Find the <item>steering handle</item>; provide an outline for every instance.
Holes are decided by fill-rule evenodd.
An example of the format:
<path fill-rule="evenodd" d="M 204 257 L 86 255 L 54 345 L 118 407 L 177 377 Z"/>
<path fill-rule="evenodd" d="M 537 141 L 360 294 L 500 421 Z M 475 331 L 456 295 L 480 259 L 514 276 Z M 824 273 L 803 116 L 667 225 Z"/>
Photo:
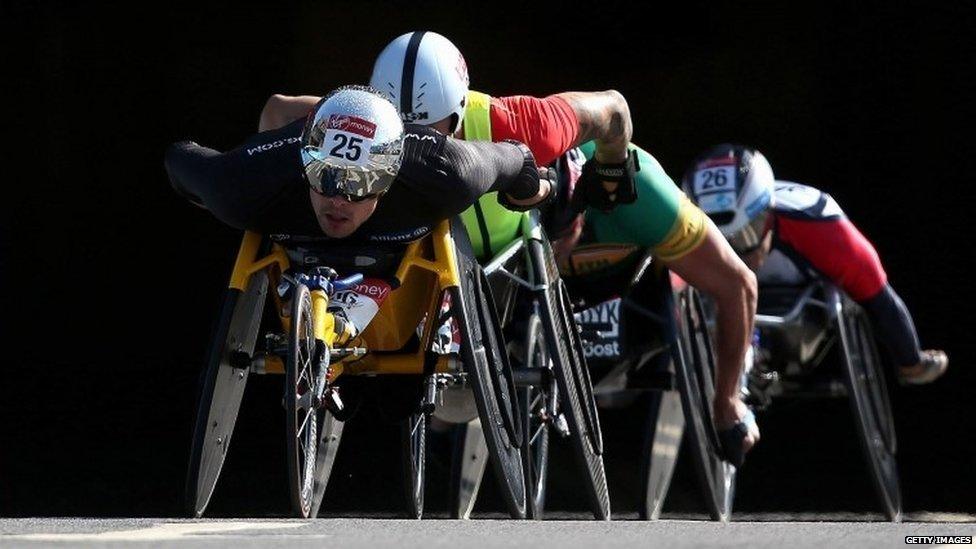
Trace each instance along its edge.
<path fill-rule="evenodd" d="M 332 282 L 332 292 L 337 292 L 349 290 L 357 286 L 365 279 L 361 273 L 357 273 L 349 276 L 343 279 L 336 280 Z"/>

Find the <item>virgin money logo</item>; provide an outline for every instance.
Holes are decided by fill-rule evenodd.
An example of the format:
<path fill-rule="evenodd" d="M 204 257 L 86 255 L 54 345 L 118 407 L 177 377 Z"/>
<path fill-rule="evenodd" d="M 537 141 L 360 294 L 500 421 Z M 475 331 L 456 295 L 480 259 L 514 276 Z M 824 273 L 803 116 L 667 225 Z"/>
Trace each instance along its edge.
<path fill-rule="evenodd" d="M 354 290 L 357 294 L 369 297 L 374 300 L 377 304 L 381 304 L 389 294 L 391 286 L 383 280 L 377 279 L 366 279 L 360 284 L 356 286 Z"/>
<path fill-rule="evenodd" d="M 355 116 L 334 114 L 330 116 L 327 128 L 331 130 L 337 130 L 356 134 L 368 138 L 373 138 L 375 134 L 376 125 L 368 121 Z"/>

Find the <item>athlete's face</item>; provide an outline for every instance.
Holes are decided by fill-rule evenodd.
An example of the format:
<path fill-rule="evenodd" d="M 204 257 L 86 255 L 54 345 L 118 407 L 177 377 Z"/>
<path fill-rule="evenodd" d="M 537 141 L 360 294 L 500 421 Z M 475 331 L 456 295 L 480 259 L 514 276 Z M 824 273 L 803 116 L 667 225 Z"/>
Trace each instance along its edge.
<path fill-rule="evenodd" d="M 349 236 L 363 224 L 374 212 L 377 206 L 378 197 L 374 197 L 358 202 L 352 202 L 341 196 L 327 197 L 310 189 L 310 198 L 320 227 L 325 234 L 332 238 L 343 238 Z"/>

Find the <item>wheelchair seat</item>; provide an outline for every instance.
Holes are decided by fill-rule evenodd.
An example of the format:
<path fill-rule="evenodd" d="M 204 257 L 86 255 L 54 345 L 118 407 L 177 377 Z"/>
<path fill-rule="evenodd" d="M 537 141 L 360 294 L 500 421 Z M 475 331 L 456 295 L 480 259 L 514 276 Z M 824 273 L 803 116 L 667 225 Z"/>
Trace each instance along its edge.
<path fill-rule="evenodd" d="M 826 304 L 824 284 L 816 280 L 804 285 L 764 285 L 760 287 L 755 325 L 759 331 L 761 346 L 769 351 L 769 368 L 789 374 L 808 372 L 820 363 L 835 338 L 833 327 L 834 320 Z"/>

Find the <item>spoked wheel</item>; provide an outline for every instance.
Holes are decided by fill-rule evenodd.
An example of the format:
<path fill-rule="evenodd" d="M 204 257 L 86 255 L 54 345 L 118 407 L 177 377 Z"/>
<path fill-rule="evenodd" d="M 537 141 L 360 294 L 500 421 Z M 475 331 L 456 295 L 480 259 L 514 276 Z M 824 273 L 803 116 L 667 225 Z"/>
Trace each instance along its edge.
<path fill-rule="evenodd" d="M 895 453 L 896 442 L 892 412 L 878 352 L 869 322 L 863 310 L 852 301 L 840 297 L 835 289 L 831 294 L 831 300 L 837 315 L 844 356 L 845 370 L 850 400 L 865 454 L 868 461 L 877 494 L 887 517 L 894 522 L 900 522 L 902 517 L 902 504 Z"/>
<path fill-rule="evenodd" d="M 465 370 L 474 393 L 482 428 L 502 495 L 513 518 L 526 518 L 526 490 L 520 449 L 522 421 L 505 345 L 496 317 L 490 289 L 479 266 L 461 254 L 461 288 L 453 288 L 452 303 L 459 304 L 462 314 L 456 315 L 463 338 L 461 352 Z"/>
<path fill-rule="evenodd" d="M 306 518 L 310 516 L 312 506 L 319 427 L 324 421 L 325 408 L 319 404 L 325 387 L 326 363 L 319 360 L 318 354 L 325 351 L 317 344 L 314 333 L 311 296 L 308 287 L 299 283 L 294 289 L 285 382 L 286 434 L 286 447 L 292 510 L 295 516 Z"/>
<path fill-rule="evenodd" d="M 712 346 L 700 297 L 694 288 L 688 287 L 678 293 L 675 315 L 677 322 L 676 331 L 677 347 L 673 352 L 688 435 L 706 506 L 713 520 L 727 522 L 730 518 L 734 496 L 735 476 L 735 467 L 723 460 L 714 423 L 712 409 L 715 393 L 715 380 L 716 366 Z"/>
<path fill-rule="evenodd" d="M 407 506 L 406 510 L 408 518 L 418 519 L 422 518 L 424 507 L 425 475 L 426 464 L 427 430 L 429 423 L 429 416 L 421 411 L 413 414 L 403 421 L 402 426 L 404 485 Z"/>
<path fill-rule="evenodd" d="M 640 518 L 647 520 L 658 520 L 674 472 L 685 427 L 685 422 L 681 407 L 681 394 L 677 391 L 652 391 L 649 395 L 649 414 L 643 447 L 641 473 L 642 483 L 645 488 L 644 499 L 639 510 Z"/>
<path fill-rule="evenodd" d="M 551 251 L 538 240 L 529 240 L 530 255 L 534 271 L 548 283 L 536 298 L 537 309 L 542 321 L 547 345 L 553 365 L 563 413 L 569 428 L 569 438 L 574 449 L 582 476 L 582 489 L 588 496 L 593 514 L 599 520 L 610 520 L 610 503 L 602 453 L 602 435 L 591 381 L 584 357 L 584 351 L 577 324 L 573 316 L 571 302 L 563 281 L 559 277 Z"/>
<path fill-rule="evenodd" d="M 252 275 L 245 291 L 230 289 L 225 299 L 208 355 L 206 371 L 203 378 L 186 482 L 186 507 L 189 514 L 196 517 L 202 516 L 212 496 L 230 443 L 248 376 L 247 358 L 253 355 L 268 287 L 267 273 L 260 271 Z M 242 357 L 244 365 L 234 359 Z"/>
<path fill-rule="evenodd" d="M 531 314 L 526 331 L 524 354 L 522 364 L 523 368 L 543 370 L 540 385 L 527 385 L 519 389 L 520 405 L 524 411 L 523 440 L 522 444 L 523 464 L 528 492 L 528 518 L 543 519 L 548 471 L 549 427 L 553 418 L 558 417 L 558 394 L 551 370 L 551 361 L 542 328 L 542 322 L 537 314 Z"/>

